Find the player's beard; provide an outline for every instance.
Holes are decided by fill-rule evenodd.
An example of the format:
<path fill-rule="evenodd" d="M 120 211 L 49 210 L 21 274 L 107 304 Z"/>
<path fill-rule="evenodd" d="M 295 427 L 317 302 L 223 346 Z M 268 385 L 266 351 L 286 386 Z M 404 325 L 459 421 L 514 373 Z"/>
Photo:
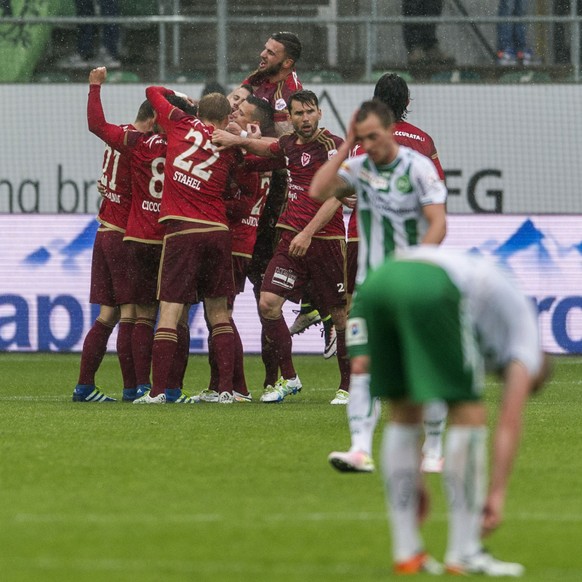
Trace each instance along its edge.
<path fill-rule="evenodd" d="M 283 64 L 282 62 L 274 64 L 269 67 L 263 69 L 257 68 L 249 77 L 249 79 L 253 85 L 257 85 L 261 83 L 270 76 L 275 75 L 281 70 Z"/>
<path fill-rule="evenodd" d="M 301 127 L 295 130 L 299 137 L 304 140 L 307 141 L 311 140 L 316 133 L 318 129 L 318 125 L 312 125 L 305 129 L 304 131 L 302 127 Z"/>

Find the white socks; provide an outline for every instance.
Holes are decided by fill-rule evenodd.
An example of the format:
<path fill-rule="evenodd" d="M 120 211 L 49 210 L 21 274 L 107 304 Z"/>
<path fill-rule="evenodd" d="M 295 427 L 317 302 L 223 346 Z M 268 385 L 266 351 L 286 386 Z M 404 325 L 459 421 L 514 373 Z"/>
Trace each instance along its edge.
<path fill-rule="evenodd" d="M 395 562 L 405 561 L 414 556 L 423 549 L 423 544 L 420 534 L 418 523 L 418 511 L 420 471 L 420 443 L 421 427 L 417 425 L 411 425 L 391 423 L 385 427 L 382 445 L 381 457 L 382 475 L 386 490 L 387 503 L 390 507 L 389 518 L 391 524 L 393 556 Z"/>
<path fill-rule="evenodd" d="M 487 488 L 487 429 L 483 427 L 459 426 L 454 425 L 448 428 L 445 446 L 445 459 L 444 474 L 449 510 L 448 544 L 444 563 L 451 564 L 459 563 L 462 558 L 475 554 L 481 547 L 481 536 L 482 514 Z"/>
<path fill-rule="evenodd" d="M 445 428 L 448 411 L 448 407 L 445 401 L 439 400 L 435 400 L 426 403 L 423 408 L 423 419 L 425 436 L 425 440 L 422 449 L 423 456 L 436 459 L 440 459 L 443 455 L 442 448 L 442 439 Z"/>
<path fill-rule="evenodd" d="M 347 407 L 347 412 L 349 425 L 351 436 L 351 451 L 362 451 L 371 456 L 372 448 L 372 444 L 374 431 L 379 418 L 381 409 L 379 400 L 371 397 L 369 390 L 370 380 L 370 374 L 352 374 L 350 377 L 350 397 Z"/>

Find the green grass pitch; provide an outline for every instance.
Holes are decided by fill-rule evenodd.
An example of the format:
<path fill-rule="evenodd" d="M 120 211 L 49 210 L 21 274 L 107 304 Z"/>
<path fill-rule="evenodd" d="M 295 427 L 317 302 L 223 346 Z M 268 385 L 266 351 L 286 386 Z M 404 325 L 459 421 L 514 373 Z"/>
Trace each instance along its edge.
<path fill-rule="evenodd" d="M 380 475 L 340 474 L 330 468 L 325 459 L 330 450 L 347 448 L 349 441 L 345 408 L 329 406 L 338 378 L 336 364 L 318 357 L 297 357 L 296 364 L 304 386 L 303 392 L 279 405 L 251 404 L 141 407 L 124 404 L 80 404 L 70 402 L 78 371 L 79 355 L 0 354 L 0 580 L 5 582 L 94 581 L 218 581 L 270 582 L 377 581 L 391 579 L 389 531 L 386 520 Z M 488 547 L 500 558 L 525 563 L 528 581 L 581 582 L 582 572 L 582 359 L 556 358 L 554 376 L 544 393 L 529 403 L 521 451 L 512 480 L 504 524 L 488 541 Z M 433 499 L 432 515 L 423 530 L 428 550 L 441 560 L 445 547 L 446 516 L 440 477 L 428 476 Z M 99 383 L 111 395 L 120 396 L 120 377 L 116 357 L 107 356 L 98 375 Z M 208 377 L 206 358 L 191 357 L 186 385 L 192 394 L 205 387 Z M 257 401 L 261 384 L 261 360 L 250 356 L 245 363 L 250 386 Z M 486 396 L 492 419 L 500 396 L 499 384 L 490 382 Z M 381 432 L 376 431 L 376 461 Z"/>

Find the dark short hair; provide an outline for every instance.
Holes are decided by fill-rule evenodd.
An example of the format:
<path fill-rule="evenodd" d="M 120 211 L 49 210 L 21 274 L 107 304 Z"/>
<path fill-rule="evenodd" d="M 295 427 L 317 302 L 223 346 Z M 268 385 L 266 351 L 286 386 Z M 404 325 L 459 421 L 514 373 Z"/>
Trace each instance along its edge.
<path fill-rule="evenodd" d="M 394 115 L 389 107 L 381 101 L 374 99 L 374 100 L 363 102 L 356 115 L 355 122 L 359 123 L 367 119 L 370 114 L 376 115 L 380 120 L 385 129 L 389 127 L 395 122 Z"/>
<path fill-rule="evenodd" d="M 285 49 L 286 56 L 296 62 L 300 59 L 302 50 L 302 45 L 297 35 L 294 33 L 286 31 L 280 31 L 272 34 L 270 38 L 283 45 Z"/>
<path fill-rule="evenodd" d="M 262 134 L 269 135 L 274 132 L 274 110 L 270 103 L 253 95 L 249 95 L 246 100 L 247 103 L 255 107 L 252 116 L 253 120 L 259 124 Z"/>
<path fill-rule="evenodd" d="M 136 121 L 141 122 L 146 121 L 155 117 L 155 112 L 151 104 L 148 100 L 145 100 L 140 106 L 137 113 Z"/>
<path fill-rule="evenodd" d="M 211 93 L 220 93 L 227 96 L 227 90 L 217 81 L 213 79 L 207 82 L 203 89 L 201 93 L 201 97 Z"/>
<path fill-rule="evenodd" d="M 290 112 L 291 110 L 291 105 L 292 101 L 297 101 L 304 104 L 308 103 L 313 104 L 319 109 L 319 104 L 317 95 L 313 92 L 305 89 L 300 90 L 296 91 L 290 95 L 287 101 L 287 107 Z"/>
<path fill-rule="evenodd" d="M 173 94 L 174 95 L 167 95 L 166 97 L 167 101 L 184 112 L 189 115 L 197 116 L 198 112 L 197 106 L 190 103 L 185 99 L 177 95 Z"/>
<path fill-rule="evenodd" d="M 201 98 L 198 104 L 198 115 L 202 120 L 206 120 L 212 122 L 221 122 L 231 114 L 231 106 L 227 98 L 223 95 L 219 93 L 211 93 Z"/>
<path fill-rule="evenodd" d="M 378 99 L 389 107 L 392 111 L 396 120 L 399 121 L 406 118 L 407 109 L 410 99 L 410 94 L 408 86 L 405 80 L 395 73 L 386 73 L 377 81 L 374 91 L 374 99 Z"/>

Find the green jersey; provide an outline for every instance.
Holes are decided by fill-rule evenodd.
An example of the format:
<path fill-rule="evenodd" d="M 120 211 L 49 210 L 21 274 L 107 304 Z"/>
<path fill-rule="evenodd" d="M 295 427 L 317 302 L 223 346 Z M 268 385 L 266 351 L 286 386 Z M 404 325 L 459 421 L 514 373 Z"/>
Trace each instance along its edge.
<path fill-rule="evenodd" d="M 359 235 L 357 284 L 361 284 L 370 269 L 378 267 L 397 249 L 406 248 L 420 243 L 428 228 L 428 223 L 423 212 L 423 207 L 432 204 L 442 204 L 446 202 L 447 191 L 444 183 L 439 177 L 433 161 L 408 147 L 399 146 L 399 151 L 395 160 L 389 165 L 377 167 L 367 154 L 348 159 L 342 165 L 338 173 L 341 178 L 357 192 L 358 231 Z"/>

